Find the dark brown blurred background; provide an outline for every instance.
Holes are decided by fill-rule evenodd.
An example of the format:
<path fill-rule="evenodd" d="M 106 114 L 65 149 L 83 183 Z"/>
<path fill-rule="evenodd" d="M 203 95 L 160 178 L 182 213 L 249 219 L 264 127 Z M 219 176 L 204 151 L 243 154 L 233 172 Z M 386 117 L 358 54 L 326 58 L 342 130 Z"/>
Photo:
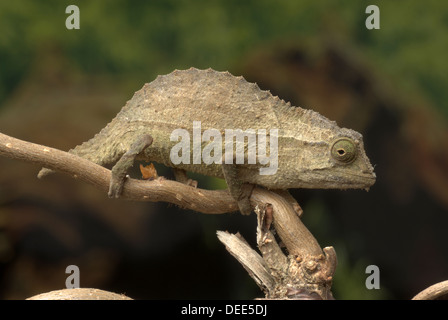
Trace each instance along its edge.
<path fill-rule="evenodd" d="M 368 31 L 364 26 L 366 2 L 358 1 L 228 1 L 123 1 L 103 2 L 77 1 L 81 19 L 80 30 L 66 30 L 65 25 L 67 1 L 48 1 L 41 3 L 19 0 L 0 4 L 0 132 L 25 140 L 67 150 L 90 138 L 109 122 L 136 90 L 160 74 L 191 67 L 225 70 L 244 77 L 297 106 L 314 109 L 343 126 L 357 130 L 364 135 L 367 153 L 375 167 L 378 179 L 370 191 L 291 190 L 305 211 L 304 221 L 322 246 L 334 246 L 339 258 L 333 289 L 336 299 L 408 299 L 431 284 L 448 279 L 448 243 L 445 236 L 448 223 L 448 59 L 448 4 L 440 1 L 376 2 L 381 11 L 381 29 Z M 239 214 L 208 216 L 161 203 L 138 203 L 108 199 L 106 195 L 80 182 L 60 174 L 39 181 L 36 177 L 39 167 L 0 157 L 0 299 L 21 299 L 40 293 L 65 287 L 65 267 L 74 264 L 80 268 L 82 286 L 124 293 L 136 299 L 251 299 L 262 294 L 240 265 L 225 250 L 215 236 L 216 230 L 239 231 L 250 243 L 255 244 L 255 216 L 243 217 Z M 367 290 L 365 268 L 372 263 L 380 268 L 381 290 Z M 222 181 L 198 177 L 200 187 L 222 188 Z M 170 177 L 170 172 L 159 167 L 159 174 Z"/>

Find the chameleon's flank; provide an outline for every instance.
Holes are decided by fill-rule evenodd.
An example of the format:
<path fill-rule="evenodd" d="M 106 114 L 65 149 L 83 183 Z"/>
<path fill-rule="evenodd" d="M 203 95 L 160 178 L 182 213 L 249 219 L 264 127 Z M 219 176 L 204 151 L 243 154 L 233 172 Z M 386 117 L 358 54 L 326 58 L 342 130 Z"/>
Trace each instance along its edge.
<path fill-rule="evenodd" d="M 173 72 L 167 75 L 159 76 L 136 93 L 109 124 L 90 140 L 74 148 L 70 152 L 100 165 L 114 164 L 109 193 L 109 197 L 119 197 L 126 179 L 126 173 L 136 159 L 157 162 L 173 168 L 177 180 L 187 182 L 185 171 L 191 171 L 206 175 L 225 178 L 231 195 L 238 203 L 240 210 L 243 214 L 249 214 L 251 210 L 249 199 L 253 186 L 258 185 L 271 189 L 285 190 L 291 188 L 344 189 L 354 188 L 367 189 L 374 184 L 376 176 L 364 150 L 362 135 L 355 131 L 338 127 L 336 123 L 313 111 L 295 107 L 261 89 L 255 84 L 247 82 L 243 77 L 236 77 L 227 72 L 218 72 L 211 69 L 203 70 L 193 68 L 186 70 Z M 173 164 L 170 159 L 170 150 L 178 142 L 169 140 L 173 130 L 181 128 L 187 130 L 192 134 L 193 121 L 201 121 L 201 130 L 216 129 L 223 133 L 227 129 L 256 130 L 266 130 L 267 134 L 272 129 L 278 129 L 278 169 L 274 175 L 260 175 L 261 163 L 227 164 Z M 52 170 L 42 169 L 38 177 L 42 177 Z M 223 141 L 222 155 L 225 150 Z"/>

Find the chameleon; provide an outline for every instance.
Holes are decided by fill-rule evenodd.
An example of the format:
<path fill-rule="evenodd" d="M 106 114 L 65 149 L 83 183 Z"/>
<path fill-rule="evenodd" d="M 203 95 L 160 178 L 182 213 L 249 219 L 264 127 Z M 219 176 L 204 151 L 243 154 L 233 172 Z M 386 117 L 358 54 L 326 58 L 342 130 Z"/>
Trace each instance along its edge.
<path fill-rule="evenodd" d="M 261 90 L 257 84 L 248 82 L 241 76 L 235 76 L 227 72 L 219 72 L 210 68 L 205 70 L 191 68 L 186 70 L 175 70 L 169 74 L 159 76 L 136 92 L 111 122 L 91 139 L 67 151 L 103 166 L 112 165 L 112 175 L 108 195 L 112 198 L 120 198 L 127 176 L 127 172 L 136 160 L 153 161 L 173 168 L 175 180 L 186 183 L 192 183 L 185 172 L 192 172 L 225 179 L 230 194 L 237 203 L 241 214 L 250 214 L 252 210 L 249 199 L 255 185 L 282 192 L 295 188 L 328 189 L 368 189 L 375 183 L 376 175 L 364 149 L 362 134 L 350 129 L 341 128 L 333 121 L 312 110 L 293 106 L 266 90 Z M 276 151 L 277 166 L 274 174 L 261 174 L 259 169 L 268 165 L 260 163 L 248 163 L 248 142 L 244 141 L 245 161 L 216 161 L 212 163 L 173 163 L 171 156 L 173 147 L 179 142 L 171 138 L 173 130 L 180 129 L 192 134 L 194 122 L 200 122 L 201 134 L 210 128 L 224 135 L 227 129 L 254 130 L 267 133 L 265 138 L 277 139 L 277 151 L 270 146 L 270 151 Z M 53 170 L 43 168 L 37 176 L 42 178 Z M 221 142 L 221 150 L 225 154 L 225 142 Z M 276 129 L 274 138 L 271 129 Z M 200 141 L 202 148 L 207 144 Z"/>

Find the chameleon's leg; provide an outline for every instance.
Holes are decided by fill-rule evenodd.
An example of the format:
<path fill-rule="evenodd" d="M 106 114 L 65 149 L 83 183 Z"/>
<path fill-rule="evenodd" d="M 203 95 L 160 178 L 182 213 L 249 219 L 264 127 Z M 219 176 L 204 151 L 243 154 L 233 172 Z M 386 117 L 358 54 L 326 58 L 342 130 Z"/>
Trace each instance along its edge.
<path fill-rule="evenodd" d="M 186 171 L 183 169 L 176 168 L 172 168 L 173 173 L 176 180 L 177 181 L 196 188 L 197 186 L 197 181 L 192 179 L 188 178 Z"/>
<path fill-rule="evenodd" d="M 238 203 L 238 207 L 243 215 L 248 215 L 252 212 L 252 208 L 249 200 L 253 189 L 254 185 L 242 182 L 238 177 L 238 166 L 234 164 L 223 164 L 222 167 L 224 177 L 231 195 Z"/>
<path fill-rule="evenodd" d="M 298 216 L 301 217 L 303 214 L 303 210 L 295 199 L 289 192 L 288 190 L 283 190 L 280 189 L 276 190 L 270 190 L 278 194 L 287 200 L 291 205 Z"/>
<path fill-rule="evenodd" d="M 153 143 L 153 138 L 149 135 L 143 135 L 136 140 L 130 147 L 129 149 L 112 168 L 112 175 L 108 195 L 111 198 L 117 198 L 121 195 L 124 183 L 128 169 L 133 166 L 136 156 Z"/>

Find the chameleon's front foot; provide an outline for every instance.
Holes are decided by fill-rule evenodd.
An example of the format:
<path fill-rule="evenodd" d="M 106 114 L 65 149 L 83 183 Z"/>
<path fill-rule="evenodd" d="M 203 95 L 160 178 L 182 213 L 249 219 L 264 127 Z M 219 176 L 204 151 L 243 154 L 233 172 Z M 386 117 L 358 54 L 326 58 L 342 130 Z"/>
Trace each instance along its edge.
<path fill-rule="evenodd" d="M 243 215 L 250 215 L 252 211 L 252 207 L 248 198 L 246 198 L 241 200 L 240 200 L 236 203 L 238 203 L 238 207 L 240 211 Z"/>
<path fill-rule="evenodd" d="M 242 182 L 239 178 L 238 166 L 234 164 L 235 160 L 232 164 L 223 164 L 222 166 L 223 174 L 227 184 L 230 194 L 235 201 L 236 199 L 240 212 L 244 215 L 250 215 L 252 211 L 252 207 L 250 201 L 250 197 L 254 188 L 254 185 Z"/>
<path fill-rule="evenodd" d="M 252 206 L 250 202 L 250 197 L 255 186 L 251 184 L 243 184 L 241 187 L 239 196 L 237 200 L 238 205 L 240 212 L 244 215 L 250 215 L 252 211 Z"/>
<path fill-rule="evenodd" d="M 130 147 L 129 149 L 112 168 L 112 174 L 109 189 L 108 196 L 111 198 L 119 198 L 122 193 L 124 183 L 126 179 L 126 174 L 128 170 L 133 164 L 137 155 L 153 143 L 153 138 L 149 135 L 143 135 L 136 140 Z"/>

